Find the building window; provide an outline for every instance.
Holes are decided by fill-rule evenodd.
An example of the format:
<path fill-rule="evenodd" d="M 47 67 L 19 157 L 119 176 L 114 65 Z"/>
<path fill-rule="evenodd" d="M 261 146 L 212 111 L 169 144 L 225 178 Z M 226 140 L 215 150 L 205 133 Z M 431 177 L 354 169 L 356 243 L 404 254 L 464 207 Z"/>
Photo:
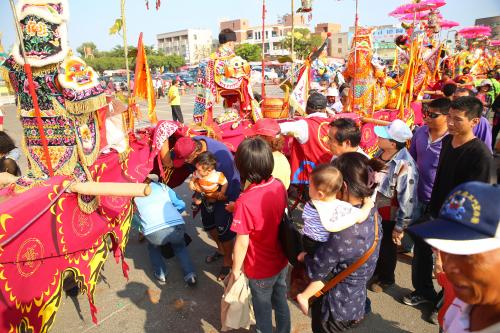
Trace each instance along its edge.
<path fill-rule="evenodd" d="M 248 31 L 247 34 L 247 39 L 253 39 L 253 31 Z"/>
<path fill-rule="evenodd" d="M 338 48 L 338 53 L 341 54 L 342 54 L 342 48 Z"/>
<path fill-rule="evenodd" d="M 197 35 L 195 33 L 193 36 L 194 40 L 197 40 Z"/>
<path fill-rule="evenodd" d="M 268 39 L 269 37 L 269 32 L 267 31 L 265 31 L 265 38 Z"/>
<path fill-rule="evenodd" d="M 342 42 L 342 38 L 338 38 L 338 43 L 341 44 Z"/>
<path fill-rule="evenodd" d="M 277 31 L 273 30 L 271 36 L 273 37 L 277 37 L 278 35 Z"/>

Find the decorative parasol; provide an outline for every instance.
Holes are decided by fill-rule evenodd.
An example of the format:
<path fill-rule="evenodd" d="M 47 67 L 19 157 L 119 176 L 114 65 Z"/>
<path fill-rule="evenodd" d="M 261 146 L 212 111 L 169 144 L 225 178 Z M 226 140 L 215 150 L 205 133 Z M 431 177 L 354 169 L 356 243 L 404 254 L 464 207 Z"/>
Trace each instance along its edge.
<path fill-rule="evenodd" d="M 490 43 L 491 46 L 495 47 L 500 46 L 500 40 L 491 40 Z"/>
<path fill-rule="evenodd" d="M 405 14 L 399 18 L 402 21 L 413 21 L 414 19 L 419 20 L 426 20 L 428 19 L 428 15 L 432 12 L 430 10 L 427 10 L 415 13 Z M 442 13 L 438 13 L 438 18 L 441 19 L 443 18 L 441 14 Z"/>
<path fill-rule="evenodd" d="M 458 22 L 442 19 L 439 23 L 441 28 L 444 29 L 450 29 L 454 27 L 459 26 L 459 24 Z"/>
<path fill-rule="evenodd" d="M 458 31 L 458 34 L 463 37 L 467 39 L 472 39 L 480 37 L 487 37 L 491 35 L 491 27 L 487 26 L 472 26 L 470 27 L 462 28 L 462 29 Z"/>
<path fill-rule="evenodd" d="M 403 5 L 398 7 L 393 11 L 389 13 L 390 16 L 397 17 L 407 14 L 412 14 L 427 11 L 434 10 L 445 5 L 447 3 L 443 0 L 424 0 L 418 3 L 412 3 Z"/>

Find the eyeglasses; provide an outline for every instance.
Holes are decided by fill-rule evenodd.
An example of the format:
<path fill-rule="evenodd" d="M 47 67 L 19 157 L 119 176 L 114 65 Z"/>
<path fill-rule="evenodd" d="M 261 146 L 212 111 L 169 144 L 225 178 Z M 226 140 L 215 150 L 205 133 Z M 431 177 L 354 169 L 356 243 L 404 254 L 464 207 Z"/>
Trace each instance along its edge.
<path fill-rule="evenodd" d="M 440 113 L 436 113 L 428 111 L 425 111 L 424 114 L 425 117 L 430 117 L 428 118 L 434 119 L 438 118 L 440 116 L 445 115 L 447 114 Z"/>

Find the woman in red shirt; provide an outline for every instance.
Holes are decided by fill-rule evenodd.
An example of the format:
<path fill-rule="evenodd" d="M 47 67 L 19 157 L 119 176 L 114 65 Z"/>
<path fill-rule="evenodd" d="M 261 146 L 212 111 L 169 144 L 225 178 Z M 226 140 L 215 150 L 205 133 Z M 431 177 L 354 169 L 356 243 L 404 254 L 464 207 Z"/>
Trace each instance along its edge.
<path fill-rule="evenodd" d="M 286 191 L 284 185 L 278 180 L 272 177 L 274 162 L 271 147 L 259 137 L 245 139 L 238 147 L 235 157 L 235 164 L 240 173 L 243 184 L 248 180 L 249 185 L 240 195 L 234 205 L 234 212 L 231 230 L 237 233 L 235 244 L 232 271 L 233 277 L 237 279 L 243 271 L 248 278 L 256 321 L 257 333 L 273 333 L 272 320 L 272 309 L 275 308 L 276 333 L 289 333 L 291 329 L 290 314 L 287 301 L 287 289 L 286 282 L 288 261 L 281 247 L 278 236 L 279 227 L 286 205 Z"/>

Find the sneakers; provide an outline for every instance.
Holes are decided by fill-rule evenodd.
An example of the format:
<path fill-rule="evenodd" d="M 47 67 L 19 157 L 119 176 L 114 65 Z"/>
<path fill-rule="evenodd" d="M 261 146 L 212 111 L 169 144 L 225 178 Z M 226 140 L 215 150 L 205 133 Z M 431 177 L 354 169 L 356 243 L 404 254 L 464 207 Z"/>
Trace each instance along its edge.
<path fill-rule="evenodd" d="M 369 287 L 369 291 L 370 290 L 373 292 L 378 293 L 382 292 L 386 290 L 394 285 L 394 283 L 385 283 L 380 281 L 376 281 L 372 283 L 371 283 Z"/>
<path fill-rule="evenodd" d="M 437 309 L 433 309 L 428 319 L 428 321 L 432 324 L 437 325 L 439 324 L 438 317 L 438 311 Z"/>
<path fill-rule="evenodd" d="M 155 272 L 154 271 L 154 276 L 156 280 L 157 280 L 160 285 L 162 285 L 166 284 L 166 279 L 164 275 L 163 274 L 159 274 Z"/>
<path fill-rule="evenodd" d="M 189 273 L 184 279 L 188 286 L 193 287 L 197 284 L 197 277 L 195 273 Z"/>
<path fill-rule="evenodd" d="M 410 306 L 416 306 L 420 304 L 427 303 L 431 303 L 431 301 L 422 296 L 417 294 L 414 292 L 411 293 L 407 295 L 402 298 L 402 303 L 403 303 Z"/>
<path fill-rule="evenodd" d="M 188 279 L 187 278 L 186 284 L 187 282 L 188 286 L 193 287 L 197 284 L 197 278 L 194 276 L 193 276 Z"/>

